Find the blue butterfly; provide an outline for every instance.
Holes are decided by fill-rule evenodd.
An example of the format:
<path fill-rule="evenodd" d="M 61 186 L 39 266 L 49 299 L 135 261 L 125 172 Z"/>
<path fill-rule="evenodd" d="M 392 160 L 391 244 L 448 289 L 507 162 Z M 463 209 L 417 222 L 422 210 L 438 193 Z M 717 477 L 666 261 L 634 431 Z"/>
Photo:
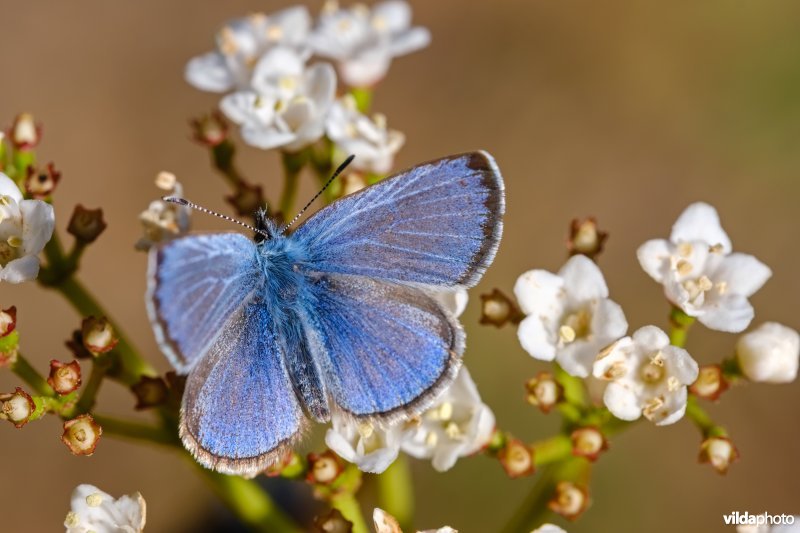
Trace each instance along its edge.
<path fill-rule="evenodd" d="M 505 187 L 493 158 L 485 152 L 473 152 L 424 163 L 339 200 L 316 213 L 289 235 L 265 220 L 256 241 L 237 233 L 195 234 L 172 240 L 151 251 L 147 300 L 149 314 L 159 346 L 179 373 L 188 374 L 181 410 L 180 435 L 185 446 L 202 465 L 225 474 L 255 475 L 269 466 L 300 438 L 310 419 L 325 423 L 334 408 L 359 420 L 387 424 L 419 414 L 454 380 L 460 365 L 466 339 L 459 322 L 430 295 L 431 290 L 474 286 L 492 261 L 501 237 Z"/>

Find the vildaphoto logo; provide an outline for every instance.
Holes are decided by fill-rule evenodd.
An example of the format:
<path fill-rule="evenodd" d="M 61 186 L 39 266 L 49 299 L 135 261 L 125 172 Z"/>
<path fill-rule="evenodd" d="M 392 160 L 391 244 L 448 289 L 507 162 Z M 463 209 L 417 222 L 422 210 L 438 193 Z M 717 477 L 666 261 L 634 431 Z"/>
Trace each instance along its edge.
<path fill-rule="evenodd" d="M 752 514 L 748 512 L 741 513 L 737 511 L 722 516 L 725 524 L 728 525 L 792 525 L 795 521 L 795 516 L 788 514 L 778 514 L 772 515 L 766 512 L 759 514 Z"/>

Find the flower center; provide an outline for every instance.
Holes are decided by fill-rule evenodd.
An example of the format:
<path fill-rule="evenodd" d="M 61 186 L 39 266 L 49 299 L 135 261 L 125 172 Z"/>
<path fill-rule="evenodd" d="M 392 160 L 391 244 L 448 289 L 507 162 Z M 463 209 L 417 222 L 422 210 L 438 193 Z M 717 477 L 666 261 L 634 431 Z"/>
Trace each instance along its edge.
<path fill-rule="evenodd" d="M 706 276 L 704 275 L 699 278 L 686 280 L 682 284 L 684 288 L 688 293 L 690 302 L 694 304 L 702 300 L 706 292 L 710 291 L 714 286 L 713 282 Z M 724 283 L 720 285 L 720 293 L 722 294 L 727 289 Z M 678 268 L 680 273 L 680 265 Z"/>
<path fill-rule="evenodd" d="M 559 329 L 559 336 L 563 344 L 567 344 L 585 338 L 589 335 L 591 316 L 589 312 L 584 308 L 570 314 L 563 319 L 562 324 Z"/>
<path fill-rule="evenodd" d="M 0 267 L 4 267 L 13 260 L 19 257 L 19 249 L 22 243 L 21 239 L 15 236 L 11 236 L 5 241 L 0 241 Z"/>

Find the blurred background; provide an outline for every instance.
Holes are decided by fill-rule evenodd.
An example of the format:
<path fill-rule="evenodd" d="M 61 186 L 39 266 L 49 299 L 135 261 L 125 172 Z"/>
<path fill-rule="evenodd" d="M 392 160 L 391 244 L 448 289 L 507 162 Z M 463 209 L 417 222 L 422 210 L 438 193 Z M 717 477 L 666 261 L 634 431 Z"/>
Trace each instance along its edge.
<path fill-rule="evenodd" d="M 485 401 L 494 409 L 499 425 L 528 441 L 547 436 L 557 428 L 557 416 L 545 416 L 523 402 L 523 380 L 546 367 L 519 348 L 514 330 L 478 326 L 478 295 L 496 286 L 509 293 L 517 276 L 529 268 L 558 269 L 564 260 L 568 222 L 575 216 L 595 215 L 611 235 L 600 261 L 614 299 L 624 307 L 632 329 L 651 323 L 667 328 L 667 308 L 658 285 L 640 270 L 634 251 L 645 239 L 667 235 L 674 220 L 688 203 L 702 199 L 716 206 L 736 249 L 756 255 L 773 269 L 774 276 L 754 298 L 756 324 L 771 319 L 798 329 L 800 144 L 800 4 L 791 1 L 755 2 L 522 1 L 412 1 L 415 22 L 432 29 L 431 48 L 397 60 L 376 93 L 373 107 L 408 136 L 396 168 L 456 152 L 484 148 L 495 154 L 509 190 L 506 231 L 497 259 L 478 288 L 463 319 L 468 333 L 467 363 Z M 169 368 L 154 343 L 143 305 L 146 255 L 132 249 L 141 232 L 137 216 L 159 193 L 152 181 L 161 169 L 175 172 L 192 200 L 227 213 L 227 185 L 210 169 L 206 151 L 189 140 L 188 118 L 213 109 L 219 96 L 194 90 L 182 80 L 184 65 L 191 57 L 211 49 L 214 32 L 229 18 L 288 6 L 289 2 L 234 0 L 108 2 L 107 0 L 3 2 L 0 42 L 4 65 L 0 94 L 0 122 L 5 128 L 19 111 L 30 111 L 45 125 L 39 160 L 54 161 L 63 174 L 56 202 L 57 228 L 63 232 L 74 203 L 104 208 L 109 228 L 85 255 L 81 276 L 157 367 Z M 743 457 L 724 477 L 697 462 L 700 435 L 688 421 L 660 429 L 646 422 L 615 438 L 593 472 L 593 507 L 568 531 L 726 531 L 721 515 L 734 511 L 800 514 L 800 469 L 800 384 L 738 386 L 708 410 L 728 429 Z M 75 484 L 88 481 L 115 495 L 140 491 L 148 502 L 148 531 L 199 531 L 229 528 L 230 518 L 190 463 L 173 453 L 105 438 L 92 458 L 72 457 L 59 441 L 61 424 L 52 417 L 19 430 L 0 424 L 1 531 L 59 531 Z M 536 479 L 509 480 L 496 461 L 481 457 L 459 461 L 448 474 L 437 474 L 427 462 L 413 462 L 419 528 L 448 524 L 464 532 L 496 531 L 508 518 Z M 51 358 L 68 359 L 63 343 L 80 320 L 60 297 L 31 283 L 20 286 L 0 285 L 0 306 L 17 305 L 24 352 L 43 372 Z M 280 192 L 280 167 L 275 154 L 242 147 L 241 165 L 275 199 Z M 687 348 L 701 364 L 730 356 L 735 338 L 696 326 Z M 129 415 L 134 400 L 127 390 L 110 383 L 102 391 L 99 411 Z M 196 216 L 195 229 L 231 228 L 210 217 Z M 11 390 L 19 381 L 3 371 L 0 390 Z M 317 182 L 308 175 L 300 198 L 312 195 Z M 286 489 L 307 492 L 298 483 Z"/>

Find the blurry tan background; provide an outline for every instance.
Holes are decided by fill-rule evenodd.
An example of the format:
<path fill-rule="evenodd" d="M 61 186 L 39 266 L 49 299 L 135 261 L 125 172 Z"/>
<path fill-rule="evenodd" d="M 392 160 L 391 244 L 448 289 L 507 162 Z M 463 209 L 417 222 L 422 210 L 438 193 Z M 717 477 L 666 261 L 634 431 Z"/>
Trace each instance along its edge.
<path fill-rule="evenodd" d="M 485 147 L 495 155 L 508 183 L 508 213 L 505 237 L 495 264 L 475 291 L 464 319 L 470 339 L 466 360 L 485 400 L 495 409 L 499 425 L 528 440 L 547 436 L 557 422 L 522 403 L 522 381 L 544 367 L 521 350 L 514 331 L 478 327 L 478 294 L 497 286 L 509 292 L 517 275 L 529 268 L 557 269 L 563 261 L 566 226 L 572 217 L 594 214 L 612 235 L 601 261 L 613 298 L 624 306 L 632 329 L 651 322 L 665 327 L 667 309 L 658 286 L 639 269 L 634 249 L 647 238 L 668 235 L 671 224 L 686 205 L 701 198 L 716 205 L 737 249 L 754 254 L 773 268 L 774 278 L 753 298 L 758 322 L 774 319 L 798 329 L 797 301 L 800 292 L 797 202 L 800 182 L 800 4 L 793 2 L 636 2 L 461 1 L 413 2 L 415 22 L 431 28 L 434 44 L 423 52 L 396 60 L 374 103 L 408 139 L 397 167 L 456 152 Z M 104 208 L 110 228 L 86 254 L 81 275 L 159 368 L 168 368 L 154 344 L 143 306 L 145 256 L 132 250 L 140 231 L 136 215 L 158 194 L 151 180 L 162 168 L 176 172 L 194 201 L 225 211 L 226 186 L 209 168 L 205 151 L 188 140 L 187 118 L 213 108 L 219 97 L 192 89 L 181 78 L 186 60 L 211 48 L 213 32 L 227 19 L 257 10 L 272 11 L 289 3 L 239 0 L 109 2 L 101 0 L 18 2 L 2 2 L 0 120 L 6 126 L 18 111 L 32 111 L 45 125 L 41 161 L 54 160 L 63 173 L 55 207 L 61 232 L 75 203 Z M 688 421 L 662 429 L 643 424 L 613 440 L 611 451 L 596 464 L 592 509 L 569 531 L 726 531 L 721 514 L 733 511 L 800 513 L 800 461 L 798 457 L 800 384 L 744 386 L 727 393 L 711 414 L 728 427 L 743 456 L 725 478 L 696 463 L 699 435 Z M 189 464 L 169 453 L 104 438 L 92 459 L 72 457 L 59 441 L 60 424 L 52 417 L 18 430 L 0 424 L 0 531 L 59 531 L 73 486 L 88 481 L 116 495 L 140 490 L 148 501 L 148 531 L 192 531 L 223 510 Z M 419 526 L 451 525 L 465 532 L 493 531 L 503 523 L 535 480 L 508 480 L 496 462 L 478 458 L 460 461 L 446 476 L 435 473 L 427 463 L 414 462 Z M 62 342 L 79 321 L 64 301 L 32 284 L 16 286 L 0 285 L 0 306 L 18 306 L 24 352 L 43 370 L 50 358 L 68 358 Z M 701 363 L 729 356 L 735 338 L 695 327 L 688 348 Z M 274 155 L 243 148 L 243 166 L 275 197 L 280 172 Z M 101 392 L 101 411 L 128 414 L 133 403 L 127 391 L 110 384 Z M 216 220 L 198 215 L 195 228 L 222 228 Z M 2 372 L 0 389 L 10 390 L 18 381 Z M 309 177 L 302 198 L 314 192 Z"/>

